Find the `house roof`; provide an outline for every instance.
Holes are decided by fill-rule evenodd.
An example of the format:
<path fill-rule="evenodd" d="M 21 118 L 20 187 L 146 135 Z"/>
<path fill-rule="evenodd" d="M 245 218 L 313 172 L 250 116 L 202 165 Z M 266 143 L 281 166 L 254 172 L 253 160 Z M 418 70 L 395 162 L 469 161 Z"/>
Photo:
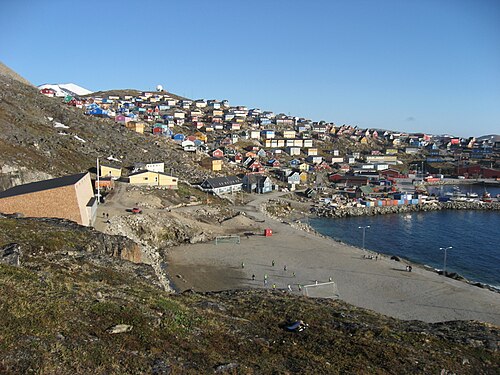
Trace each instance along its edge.
<path fill-rule="evenodd" d="M 134 176 L 146 173 L 150 173 L 162 175 L 166 176 L 170 176 L 171 177 L 170 175 L 162 172 L 159 172 L 147 170 L 139 170 L 139 171 L 129 174 L 129 178 L 130 176 Z"/>
<path fill-rule="evenodd" d="M 209 178 L 204 181 L 203 184 L 211 186 L 213 188 L 217 188 L 234 185 L 239 184 L 243 183 L 242 182 L 240 178 L 236 176 L 227 176 L 225 177 Z"/>
<path fill-rule="evenodd" d="M 245 176 L 249 184 L 257 183 L 258 184 L 264 183 L 269 177 L 265 175 L 261 174 L 249 174 Z"/>
<path fill-rule="evenodd" d="M 122 167 L 118 166 L 114 166 L 107 164 L 100 164 L 100 167 L 112 168 L 113 169 L 121 170 Z"/>
<path fill-rule="evenodd" d="M 75 184 L 88 174 L 88 172 L 78 174 L 65 176 L 48 180 L 40 181 L 16 186 L 12 188 L 6 190 L 0 193 L 0 199 L 3 198 L 15 196 L 53 189 L 68 186 Z"/>

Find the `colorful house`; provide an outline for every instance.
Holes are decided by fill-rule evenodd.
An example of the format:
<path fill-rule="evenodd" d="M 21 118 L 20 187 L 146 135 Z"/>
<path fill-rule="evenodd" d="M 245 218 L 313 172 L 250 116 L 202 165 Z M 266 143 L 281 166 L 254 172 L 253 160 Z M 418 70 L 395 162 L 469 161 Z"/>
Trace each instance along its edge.
<path fill-rule="evenodd" d="M 200 186 L 203 190 L 219 195 L 237 192 L 242 190 L 242 182 L 240 178 L 236 176 L 228 176 L 226 177 L 209 178 L 203 181 Z"/>
<path fill-rule="evenodd" d="M 138 133 L 143 134 L 145 125 L 143 122 L 130 121 L 126 123 L 125 124 L 126 128 L 134 131 Z"/>
<path fill-rule="evenodd" d="M 166 174 L 162 172 L 156 172 L 145 170 L 140 171 L 136 172 L 129 175 L 129 180 L 130 184 L 134 185 L 153 186 L 161 187 L 171 189 L 178 189 L 178 178 Z"/>
<path fill-rule="evenodd" d="M 273 185 L 271 180 L 268 176 L 261 174 L 257 174 L 251 173 L 253 174 L 248 174 L 243 177 L 243 182 L 242 186 L 243 190 L 250 193 L 254 193 L 263 194 L 271 192 L 273 189 Z"/>
<path fill-rule="evenodd" d="M 15 186 L 0 193 L 0 212 L 7 214 L 20 213 L 27 217 L 52 217 L 70 220 L 85 226 L 91 226 L 95 222 L 97 206 L 97 201 L 95 197 L 89 172 L 52 179 Z"/>
<path fill-rule="evenodd" d="M 222 159 L 216 158 L 206 158 L 202 160 L 200 164 L 204 167 L 211 170 L 212 171 L 220 171 L 222 170 L 222 166 L 223 164 Z"/>
<path fill-rule="evenodd" d="M 217 150 L 212 151 L 212 157 L 217 158 L 222 158 L 224 156 L 224 152 L 220 149 L 215 149 Z"/>
<path fill-rule="evenodd" d="M 115 180 L 120 178 L 121 176 L 122 171 L 121 167 L 116 167 L 108 165 L 101 164 L 100 167 L 100 177 L 110 177 Z"/>

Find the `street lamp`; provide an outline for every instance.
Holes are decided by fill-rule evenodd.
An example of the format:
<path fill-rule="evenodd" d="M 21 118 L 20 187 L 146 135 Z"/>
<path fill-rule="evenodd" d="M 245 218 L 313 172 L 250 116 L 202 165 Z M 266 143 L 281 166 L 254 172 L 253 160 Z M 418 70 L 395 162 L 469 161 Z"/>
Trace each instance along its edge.
<path fill-rule="evenodd" d="M 444 250 L 444 262 L 443 271 L 443 275 L 446 276 L 446 266 L 447 254 L 447 250 L 452 249 L 454 248 L 451 246 L 450 246 L 445 248 L 441 247 L 440 246 L 440 250 Z"/>
<path fill-rule="evenodd" d="M 365 247 L 365 233 L 367 228 L 370 228 L 369 224 L 368 226 L 359 226 L 358 229 L 363 229 L 362 240 L 362 248 L 364 251 Z"/>

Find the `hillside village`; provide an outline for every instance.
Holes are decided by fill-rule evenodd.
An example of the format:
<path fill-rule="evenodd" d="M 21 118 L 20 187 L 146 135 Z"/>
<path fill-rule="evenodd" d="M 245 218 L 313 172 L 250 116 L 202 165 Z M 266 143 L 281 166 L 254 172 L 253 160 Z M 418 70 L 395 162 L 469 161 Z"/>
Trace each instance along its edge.
<path fill-rule="evenodd" d="M 243 106 L 233 106 L 226 100 L 189 100 L 160 90 L 156 92 L 121 93 L 117 92 L 92 94 L 82 97 L 67 95 L 63 99 L 68 105 L 77 107 L 89 116 L 110 118 L 132 131 L 149 136 L 163 138 L 178 145 L 183 152 L 196 154 L 200 165 L 208 170 L 217 180 L 189 181 L 217 195 L 242 190 L 249 192 L 264 193 L 277 189 L 315 188 L 308 193 L 315 194 L 317 190 L 332 186 L 351 194 L 364 185 L 362 193 L 366 197 L 373 193 L 388 193 L 398 191 L 397 179 L 406 179 L 437 183 L 445 177 L 500 179 L 500 136 L 493 136 L 462 138 L 450 136 L 438 136 L 420 133 L 410 134 L 377 129 L 361 129 L 355 126 L 344 125 L 340 126 L 324 121 L 317 122 L 306 119 Z M 134 165 L 127 176 L 131 184 L 141 184 L 175 188 L 177 180 L 164 162 L 151 160 L 147 163 Z M 103 177 L 121 178 L 124 165 L 117 164 L 104 167 Z M 52 97 L 57 93 L 49 88 L 41 88 L 40 93 Z M 242 181 L 224 176 L 240 176 Z M 103 187 L 108 182 L 102 180 Z"/>
<path fill-rule="evenodd" d="M 339 208 L 417 205 L 437 201 L 437 197 L 429 196 L 424 186 L 431 184 L 457 183 L 454 177 L 466 182 L 484 181 L 496 185 L 500 176 L 500 138 L 497 134 L 476 139 L 424 134 L 410 134 L 378 129 L 367 129 L 306 119 L 243 106 L 233 106 L 226 100 L 191 100 L 163 91 L 141 92 L 133 90 L 120 90 L 92 93 L 73 84 L 43 85 L 32 93 L 13 81 L 8 82 L 13 91 L 4 93 L 3 114 L 8 127 L 2 136 L 7 146 L 4 157 L 10 162 L 3 167 L 4 189 L 24 183 L 65 175 L 72 181 L 87 179 L 73 173 L 91 171 L 96 177 L 93 182 L 99 199 L 103 199 L 114 189 L 116 180 L 130 185 L 175 190 L 181 185 L 234 202 L 238 192 L 265 194 L 274 191 L 300 191 L 296 198 L 309 200 L 330 210 Z M 33 202 L 17 191 L 2 191 L 1 205 L 6 212 L 19 212 L 20 201 Z M 91 224 L 95 219 L 97 200 L 92 203 L 85 192 L 79 211 L 89 210 L 90 221 L 82 216 L 77 221 Z M 487 195 L 483 197 L 459 195 L 438 198 L 482 203 L 498 200 Z M 14 182 L 22 169 L 39 171 L 35 177 Z M 41 110 L 31 111 L 39 105 L 50 110 L 41 118 Z M 35 207 L 24 214 L 44 215 Z M 30 185 L 30 193 L 39 194 L 37 185 Z M 12 126 L 18 121 L 31 125 L 20 127 Z M 13 165 L 12 155 L 23 156 Z"/>
<path fill-rule="evenodd" d="M 232 242 L 218 247 L 229 249 L 231 263 L 213 271 L 244 283 L 253 283 L 251 263 L 239 268 L 244 242 L 269 252 L 268 269 L 282 282 L 301 278 L 299 267 L 293 268 L 290 242 L 331 249 L 340 246 L 312 233 L 290 213 L 303 214 L 312 201 L 326 206 L 351 206 L 362 211 L 373 205 L 398 205 L 410 207 L 435 199 L 426 194 L 424 184 L 447 183 L 450 176 L 473 182 L 478 176 L 492 185 L 499 182 L 499 136 L 472 139 L 401 133 L 307 120 L 239 106 L 233 107 L 226 101 L 190 100 L 165 92 L 112 91 L 79 96 L 71 84 L 59 91 L 45 87 L 38 90 L 0 73 L 0 81 L 7 89 L 0 92 L 0 160 L 0 281 L 4 324 L 0 325 L 0 373 L 94 373 L 389 373 L 494 373 L 498 365 L 498 327 L 460 316 L 457 321 L 428 324 L 411 318 L 395 319 L 340 300 L 304 298 L 299 293 L 275 287 L 202 293 L 193 289 L 173 294 L 169 282 L 174 280 L 188 289 L 186 269 L 175 273 L 166 255 L 176 245 L 208 243 L 219 237 L 241 237 L 238 252 Z M 351 286 L 376 297 L 405 285 L 423 289 L 419 272 L 400 272 L 396 263 L 369 260 L 343 249 L 335 253 L 335 265 L 345 258 L 366 270 L 362 275 L 390 275 L 380 288 L 371 281 L 348 279 Z M 274 267 L 273 247 L 286 249 L 285 268 Z M 495 308 L 474 302 L 474 309 L 449 308 L 454 311 L 484 310 L 493 316 Z M 209 267 L 193 267 L 195 275 L 204 274 Z M 436 297 L 439 311 L 445 309 L 440 298 L 449 288 Z"/>

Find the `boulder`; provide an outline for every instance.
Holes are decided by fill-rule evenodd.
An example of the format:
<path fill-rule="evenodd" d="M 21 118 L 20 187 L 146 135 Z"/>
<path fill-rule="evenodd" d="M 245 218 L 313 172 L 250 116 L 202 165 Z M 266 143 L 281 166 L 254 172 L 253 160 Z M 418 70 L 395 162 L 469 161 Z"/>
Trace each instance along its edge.
<path fill-rule="evenodd" d="M 0 263 L 2 263 L 15 266 L 20 266 L 20 259 L 22 255 L 21 249 L 19 244 L 15 243 L 10 243 L 0 248 Z"/>

